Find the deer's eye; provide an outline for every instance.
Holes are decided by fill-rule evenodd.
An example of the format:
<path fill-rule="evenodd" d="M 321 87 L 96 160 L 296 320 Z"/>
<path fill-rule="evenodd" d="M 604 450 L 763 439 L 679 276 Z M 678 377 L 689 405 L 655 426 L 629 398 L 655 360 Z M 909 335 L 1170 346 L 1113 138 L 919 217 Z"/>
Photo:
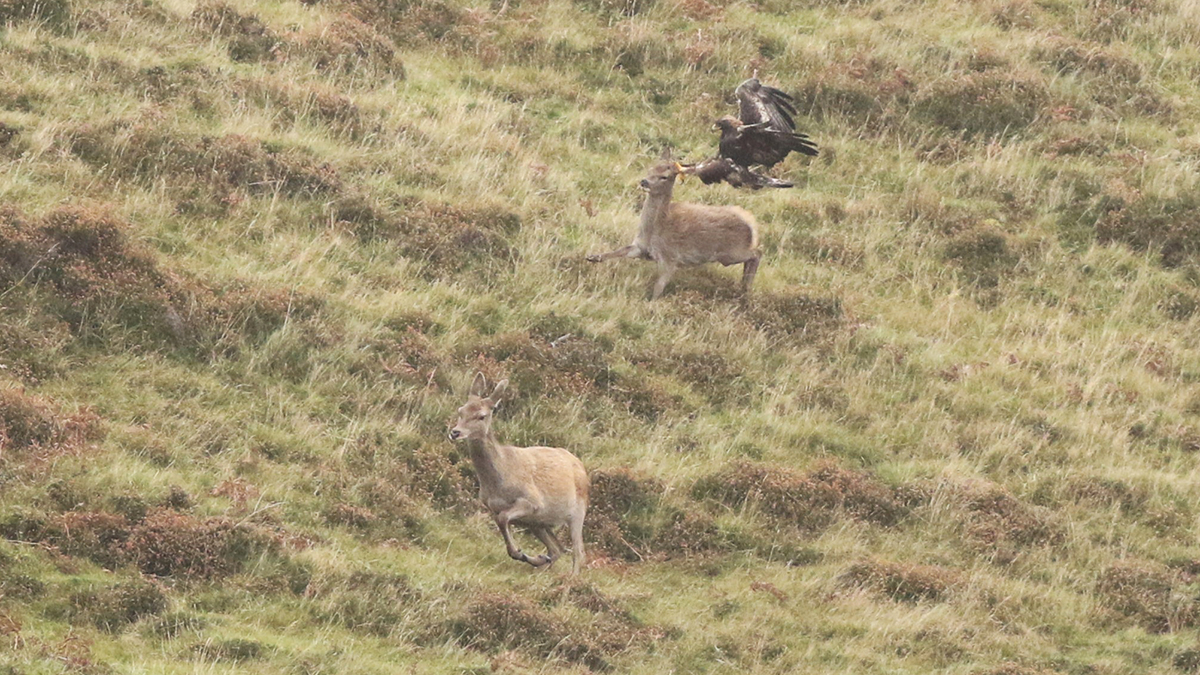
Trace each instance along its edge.
<path fill-rule="evenodd" d="M 478 419 L 481 420 L 487 419 L 485 418 L 487 417 L 486 413 L 479 415 Z"/>

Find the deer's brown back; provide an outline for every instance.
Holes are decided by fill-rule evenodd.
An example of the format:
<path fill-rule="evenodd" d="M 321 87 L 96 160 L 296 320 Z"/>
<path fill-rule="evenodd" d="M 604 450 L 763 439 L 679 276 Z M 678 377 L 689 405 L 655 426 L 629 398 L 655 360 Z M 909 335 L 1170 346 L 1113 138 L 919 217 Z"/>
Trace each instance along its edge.
<path fill-rule="evenodd" d="M 657 232 L 659 240 L 658 253 L 666 260 L 685 265 L 693 265 L 735 258 L 740 259 L 758 247 L 757 223 L 750 213 L 736 206 L 714 206 L 686 203 L 672 203 L 664 223 Z"/>

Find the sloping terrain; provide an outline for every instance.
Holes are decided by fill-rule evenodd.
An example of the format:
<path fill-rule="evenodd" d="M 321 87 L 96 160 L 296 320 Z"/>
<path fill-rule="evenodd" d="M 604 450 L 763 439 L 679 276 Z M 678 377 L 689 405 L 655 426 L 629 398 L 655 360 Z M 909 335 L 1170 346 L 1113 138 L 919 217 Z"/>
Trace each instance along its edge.
<path fill-rule="evenodd" d="M 848 0 L 270 0 L 0 0 L 0 655 L 0 673 L 459 673 L 464 672 L 1134 674 L 1200 671 L 1200 192 L 1200 4 L 1192 0 Z M 797 188 L 754 193 L 683 183 L 676 198 L 744 206 L 760 219 L 765 257 L 751 298 L 740 295 L 737 268 L 681 271 L 660 302 L 643 301 L 653 269 L 637 262 L 588 265 L 583 255 L 627 243 L 636 223 L 637 181 L 665 144 L 696 160 L 715 149 L 711 120 L 733 110 L 731 90 L 752 72 L 796 95 L 799 125 L 823 151 L 776 167 Z M 569 447 L 592 471 L 591 564 L 578 579 L 513 563 L 478 505 L 470 460 L 446 438 L 447 424 L 477 370 L 509 381 L 513 397 L 495 423 L 503 441 Z"/>

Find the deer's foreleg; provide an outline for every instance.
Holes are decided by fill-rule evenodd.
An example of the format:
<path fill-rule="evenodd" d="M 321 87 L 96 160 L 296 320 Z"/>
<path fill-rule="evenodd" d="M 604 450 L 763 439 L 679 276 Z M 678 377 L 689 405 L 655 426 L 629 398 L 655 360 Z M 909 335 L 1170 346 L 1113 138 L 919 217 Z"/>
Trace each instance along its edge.
<path fill-rule="evenodd" d="M 659 262 L 659 275 L 654 285 L 651 296 L 651 300 L 656 300 L 661 296 L 666 287 L 676 270 L 676 266 L 672 264 L 664 262 Z"/>
<path fill-rule="evenodd" d="M 641 248 L 634 244 L 631 244 L 606 253 L 596 254 L 589 254 L 586 258 L 587 261 L 595 263 L 606 261 L 615 258 L 637 258 L 642 256 Z"/>
<path fill-rule="evenodd" d="M 532 513 L 535 509 L 527 502 L 523 500 L 518 502 L 508 509 L 496 514 L 494 518 L 506 545 L 508 555 L 515 560 L 528 563 L 536 567 L 540 567 L 551 562 L 549 556 L 543 555 L 531 558 L 517 547 L 511 534 L 510 526 L 512 522 Z"/>

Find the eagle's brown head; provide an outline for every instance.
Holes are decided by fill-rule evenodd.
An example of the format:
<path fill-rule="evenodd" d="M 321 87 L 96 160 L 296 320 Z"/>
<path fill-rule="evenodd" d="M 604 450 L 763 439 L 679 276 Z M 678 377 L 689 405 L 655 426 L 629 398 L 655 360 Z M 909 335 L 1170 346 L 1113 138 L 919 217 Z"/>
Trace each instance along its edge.
<path fill-rule="evenodd" d="M 735 130 L 741 126 L 741 122 L 737 119 L 731 116 L 724 116 L 715 121 L 712 129 L 720 131 L 724 134 Z"/>

